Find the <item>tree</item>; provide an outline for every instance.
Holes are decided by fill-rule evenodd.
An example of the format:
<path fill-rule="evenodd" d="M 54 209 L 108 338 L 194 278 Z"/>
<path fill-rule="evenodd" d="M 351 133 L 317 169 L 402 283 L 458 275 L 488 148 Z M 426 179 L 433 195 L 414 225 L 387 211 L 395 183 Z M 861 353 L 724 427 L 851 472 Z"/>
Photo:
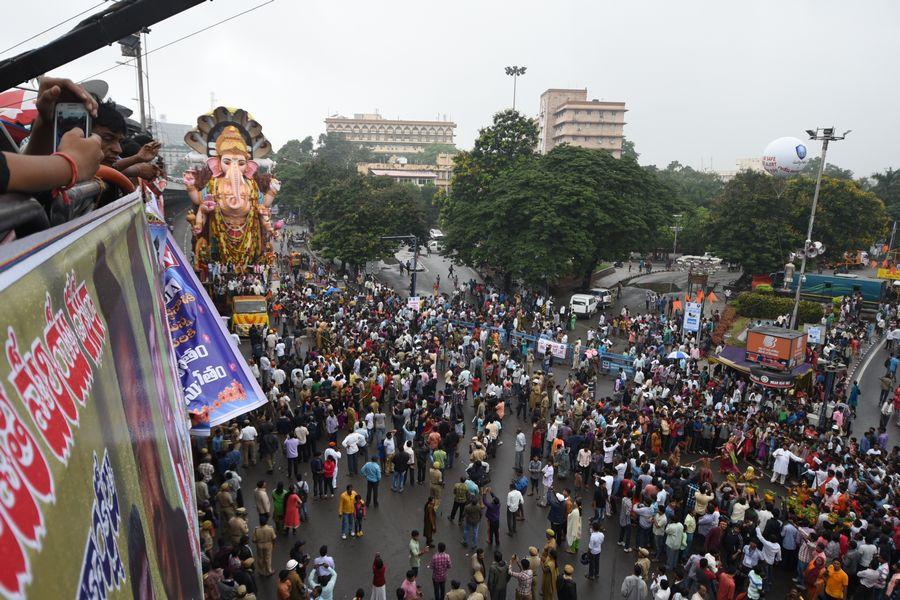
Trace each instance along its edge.
<path fill-rule="evenodd" d="M 416 188 L 409 184 L 399 184 L 387 178 L 370 178 L 354 175 L 346 178 L 333 181 L 317 194 L 314 201 L 314 211 L 318 221 L 316 230 L 311 239 L 312 246 L 325 258 L 340 260 L 344 269 L 348 263 L 358 269 L 367 262 L 381 258 L 391 253 L 399 246 L 399 242 L 382 240 L 383 236 L 412 234 L 423 235 L 424 221 Z"/>
<path fill-rule="evenodd" d="M 853 180 L 854 176 L 853 171 L 842 168 L 830 163 L 826 163 L 825 169 L 823 175 L 831 178 Z M 819 168 L 821 163 L 821 157 L 817 156 L 810 159 L 806 164 L 799 175 L 814 179 L 817 177 Z"/>
<path fill-rule="evenodd" d="M 639 158 L 640 154 L 636 150 L 634 142 L 626 138 L 623 138 L 622 145 L 622 157 L 631 159 L 637 162 Z"/>
<path fill-rule="evenodd" d="M 866 249 L 877 239 L 887 232 L 888 216 L 883 201 L 873 193 L 863 190 L 852 180 L 823 176 L 817 206 L 812 239 L 824 243 L 826 250 L 825 257 L 838 261 L 846 251 Z M 791 211 L 793 226 L 801 239 L 805 238 L 816 180 L 806 177 L 797 177 L 788 180 L 783 199 Z"/>
<path fill-rule="evenodd" d="M 794 213 L 788 203 L 780 196 L 784 183 L 766 174 L 752 171 L 741 171 L 725 185 L 722 195 L 711 204 L 708 232 L 710 245 L 717 254 L 727 261 L 740 263 L 748 275 L 775 272 L 783 266 L 789 252 L 801 246 L 803 237 L 793 226 Z"/>
<path fill-rule="evenodd" d="M 288 140 L 277 152 L 274 158 L 277 161 L 284 161 L 301 164 L 310 161 L 314 156 L 313 138 L 309 135 L 301 141 L 294 139 Z"/>
<path fill-rule="evenodd" d="M 350 172 L 355 172 L 357 163 L 364 162 L 371 162 L 372 156 L 371 150 L 355 142 L 351 142 L 339 134 L 321 134 L 318 139 L 318 145 L 315 152 L 317 158 L 332 166 L 340 168 Z"/>
<path fill-rule="evenodd" d="M 415 164 L 420 164 L 435 165 L 436 163 L 438 154 L 448 154 L 452 155 L 458 152 L 456 146 L 452 144 L 435 143 L 426 145 L 423 152 L 414 154 L 407 155 L 408 161 Z"/>
<path fill-rule="evenodd" d="M 900 171 L 889 167 L 886 171 L 873 173 L 870 178 L 875 181 L 869 190 L 874 193 L 882 200 L 886 207 L 889 215 L 891 219 L 896 220 L 900 219 Z"/>
<path fill-rule="evenodd" d="M 538 132 L 534 122 L 511 109 L 495 113 L 491 126 L 481 129 L 472 150 L 458 153 L 454 158 L 454 172 L 451 190 L 442 207 L 442 220 L 445 235 L 444 246 L 461 261 L 474 266 L 494 268 L 503 276 L 508 288 L 513 273 L 491 252 L 487 232 L 493 235 L 500 234 L 490 224 L 495 223 L 496 213 L 494 209 L 493 182 L 517 162 L 533 160 L 538 138 Z M 500 222 L 500 230 L 505 227 Z"/>
<path fill-rule="evenodd" d="M 543 156 L 533 154 L 538 134 L 532 123 L 512 111 L 496 114 L 493 126 L 483 129 L 471 152 L 463 152 L 456 156 L 453 185 L 442 212 L 446 246 L 468 264 L 490 269 L 502 276 L 506 288 L 514 280 L 545 289 L 553 282 L 565 276 L 578 276 L 586 287 L 600 258 L 615 256 L 639 245 L 651 244 L 674 205 L 674 194 L 633 160 L 617 160 L 607 152 L 562 144 Z"/>
<path fill-rule="evenodd" d="M 663 171 L 652 165 L 647 168 L 656 174 L 661 182 L 669 186 L 679 198 L 680 202 L 688 206 L 699 206 L 708 207 L 712 201 L 722 193 L 723 181 L 717 173 L 698 171 L 677 161 L 672 161 Z"/>

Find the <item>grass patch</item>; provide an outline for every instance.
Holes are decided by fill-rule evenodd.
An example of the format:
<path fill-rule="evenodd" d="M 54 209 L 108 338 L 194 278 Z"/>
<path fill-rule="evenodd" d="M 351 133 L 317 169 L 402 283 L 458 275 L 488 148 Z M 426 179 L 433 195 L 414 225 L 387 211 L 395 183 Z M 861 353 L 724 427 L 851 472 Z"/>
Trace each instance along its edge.
<path fill-rule="evenodd" d="M 739 346 L 745 343 L 738 337 L 747 326 L 750 321 L 751 320 L 747 317 L 740 316 L 735 318 L 735 319 L 725 334 L 724 339 L 725 343 L 732 346 Z"/>

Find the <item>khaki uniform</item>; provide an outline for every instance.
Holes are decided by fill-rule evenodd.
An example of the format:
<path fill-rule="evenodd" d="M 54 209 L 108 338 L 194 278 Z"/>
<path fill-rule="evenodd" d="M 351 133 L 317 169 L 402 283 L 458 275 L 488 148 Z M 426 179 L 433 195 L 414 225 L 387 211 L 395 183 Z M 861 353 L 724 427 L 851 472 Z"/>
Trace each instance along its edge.
<path fill-rule="evenodd" d="M 229 519 L 227 524 L 229 540 L 233 546 L 237 545 L 240 541 L 241 537 L 249 533 L 249 528 L 245 519 L 239 516 L 234 516 Z"/>
<path fill-rule="evenodd" d="M 256 545 L 259 568 L 259 573 L 264 576 L 272 576 L 275 572 L 272 566 L 272 553 L 275 540 L 277 536 L 275 531 L 270 525 L 266 524 L 258 527 L 254 530 L 252 540 Z"/>
<path fill-rule="evenodd" d="M 233 498 L 228 490 L 220 490 L 215 497 L 218 514 L 220 521 L 226 524 L 235 514 L 236 505 Z"/>
<path fill-rule="evenodd" d="M 443 475 L 440 470 L 432 466 L 429 472 L 430 480 L 430 495 L 435 499 L 434 506 L 435 510 L 438 509 L 443 491 Z"/>

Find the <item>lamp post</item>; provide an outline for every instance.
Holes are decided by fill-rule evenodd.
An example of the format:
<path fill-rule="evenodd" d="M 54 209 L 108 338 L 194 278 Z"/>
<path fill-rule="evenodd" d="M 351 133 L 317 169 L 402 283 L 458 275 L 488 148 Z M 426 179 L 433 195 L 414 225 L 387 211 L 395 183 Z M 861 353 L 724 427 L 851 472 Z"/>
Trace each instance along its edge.
<path fill-rule="evenodd" d="M 526 66 L 507 66 L 505 70 L 506 75 L 513 77 L 514 83 L 513 103 L 512 106 L 513 110 L 515 110 L 516 99 L 516 95 L 517 77 L 525 74 L 526 70 Z"/>
<path fill-rule="evenodd" d="M 815 188 L 804 247 L 808 248 L 813 244 L 812 237 L 815 215 L 822 177 L 826 162 L 826 155 L 829 142 L 843 140 L 850 131 L 846 131 L 841 135 L 835 135 L 834 127 L 818 128 L 814 130 L 806 130 L 810 140 L 817 140 L 822 141 L 821 159 L 817 175 Z M 808 252 L 803 252 L 796 289 L 793 309 L 790 324 L 790 329 L 796 329 L 801 292 L 806 266 Z"/>

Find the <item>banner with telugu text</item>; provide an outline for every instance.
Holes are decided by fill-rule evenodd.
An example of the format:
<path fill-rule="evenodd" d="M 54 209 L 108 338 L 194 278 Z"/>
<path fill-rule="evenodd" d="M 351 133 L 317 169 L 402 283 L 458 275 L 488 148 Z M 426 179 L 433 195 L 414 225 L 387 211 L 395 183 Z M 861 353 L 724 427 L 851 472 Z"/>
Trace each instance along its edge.
<path fill-rule="evenodd" d="M 178 376 L 182 386 L 186 407 L 191 420 L 191 434 L 200 436 L 209 435 L 210 429 L 265 404 L 267 399 L 232 338 L 225 328 L 217 310 L 179 247 L 165 225 L 151 226 L 154 243 L 161 250 L 160 255 L 164 276 L 164 297 L 168 326 L 175 355 Z"/>
<path fill-rule="evenodd" d="M 200 558 L 188 426 L 163 309 L 162 287 L 140 196 L 135 193 L 81 219 L 0 247 L 0 321 L 4 350 L 0 365 L 0 486 L 4 491 L 0 509 L 0 598 L 201 598 Z"/>

